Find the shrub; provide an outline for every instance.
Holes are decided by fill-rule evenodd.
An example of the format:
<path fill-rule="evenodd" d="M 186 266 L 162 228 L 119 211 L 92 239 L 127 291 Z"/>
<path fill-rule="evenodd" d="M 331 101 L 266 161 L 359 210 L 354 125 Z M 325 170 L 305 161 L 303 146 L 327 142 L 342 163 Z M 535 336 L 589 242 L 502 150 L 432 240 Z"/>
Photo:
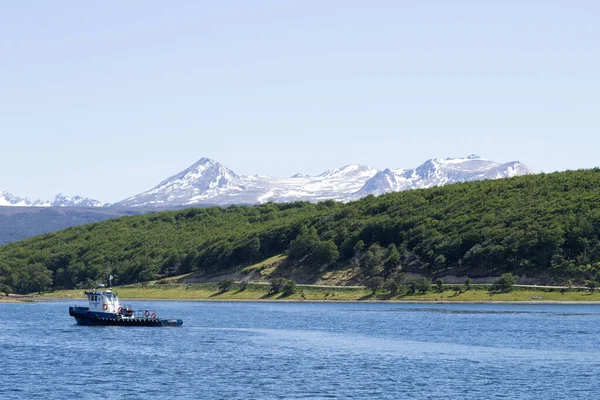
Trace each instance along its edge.
<path fill-rule="evenodd" d="M 415 277 L 417 278 L 413 278 L 408 281 L 409 290 L 412 294 L 413 293 L 419 292 L 423 294 L 429 291 L 431 286 L 430 280 L 424 277 Z"/>
<path fill-rule="evenodd" d="M 235 282 L 235 279 L 231 278 L 227 278 L 220 281 L 217 286 L 220 291 L 225 292 L 231 289 Z"/>
<path fill-rule="evenodd" d="M 587 281 L 587 286 L 590 290 L 592 293 L 598 285 L 598 284 L 599 283 L 594 280 L 591 280 Z"/>
<path fill-rule="evenodd" d="M 269 294 L 275 294 L 281 292 L 287 281 L 287 279 L 283 278 L 275 278 L 271 280 Z"/>
<path fill-rule="evenodd" d="M 9 296 L 10 293 L 12 293 L 12 288 L 9 286 L 4 284 L 0 284 L 0 292 L 6 293 L 4 294 L 7 296 Z"/>
<path fill-rule="evenodd" d="M 491 288 L 492 291 L 499 291 L 503 293 L 511 291 L 516 283 L 516 277 L 510 273 L 505 273 L 500 276 L 494 283 Z"/>
<path fill-rule="evenodd" d="M 419 277 L 418 279 L 417 277 L 416 287 L 417 291 L 418 291 L 424 294 L 425 293 L 429 291 L 431 286 L 430 280 L 424 277 Z"/>
<path fill-rule="evenodd" d="M 443 290 L 443 286 L 444 282 L 443 279 L 439 278 L 435 280 L 435 282 L 437 289 L 438 292 L 442 292 Z"/>
<path fill-rule="evenodd" d="M 471 278 L 467 277 L 467 279 L 465 281 L 465 291 L 469 290 L 471 288 L 472 280 Z"/>
<path fill-rule="evenodd" d="M 394 296 L 398 293 L 400 285 L 393 279 L 388 279 L 384 284 L 384 288 L 390 295 Z"/>
<path fill-rule="evenodd" d="M 293 294 L 296 293 L 296 289 L 297 289 L 296 283 L 292 280 L 286 280 L 286 281 L 283 286 L 282 291 L 283 295 L 288 296 Z"/>
<path fill-rule="evenodd" d="M 369 279 L 365 282 L 365 286 L 372 291 L 373 295 L 380 288 L 381 288 L 384 282 L 383 278 L 381 277 L 374 277 Z"/>
<path fill-rule="evenodd" d="M 240 292 L 246 290 L 247 286 L 248 286 L 248 282 L 247 281 L 243 281 L 239 283 L 238 289 Z"/>
<path fill-rule="evenodd" d="M 339 257 L 339 253 L 337 247 L 333 241 L 329 240 L 330 241 L 322 241 L 317 243 L 311 253 L 311 257 L 315 263 L 320 264 L 329 264 L 335 261 Z"/>

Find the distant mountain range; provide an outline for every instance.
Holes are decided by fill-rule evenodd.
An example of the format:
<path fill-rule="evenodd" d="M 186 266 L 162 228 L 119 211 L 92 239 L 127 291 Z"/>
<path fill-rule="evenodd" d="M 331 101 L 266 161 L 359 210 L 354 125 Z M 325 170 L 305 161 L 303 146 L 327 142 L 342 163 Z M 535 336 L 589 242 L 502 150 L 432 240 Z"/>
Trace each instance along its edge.
<path fill-rule="evenodd" d="M 93 199 L 78 196 L 70 197 L 60 194 L 56 195 L 52 200 L 48 201 L 38 200 L 32 201 L 27 198 L 21 198 L 13 195 L 6 190 L 0 190 L 0 206 L 30 207 L 101 207 L 109 205 Z"/>
<path fill-rule="evenodd" d="M 199 204 L 227 205 L 232 204 L 253 204 L 269 202 L 309 201 L 313 202 L 327 200 L 350 201 L 369 195 L 380 195 L 386 193 L 418 188 L 425 188 L 453 183 L 490 179 L 504 178 L 534 173 L 521 162 L 498 163 L 472 155 L 464 158 L 431 159 L 414 169 L 387 169 L 380 171 L 364 165 L 348 165 L 338 169 L 331 169 L 317 176 L 298 174 L 288 178 L 281 178 L 262 175 L 249 176 L 239 175 L 216 161 L 204 157 L 185 170 L 161 182 L 152 189 L 114 204 L 121 207 L 158 207 L 189 206 Z"/>
<path fill-rule="evenodd" d="M 201 205 L 257 204 L 271 201 L 276 202 L 305 201 L 315 202 L 325 200 L 350 201 L 367 196 L 418 188 L 425 188 L 460 182 L 511 177 L 520 175 L 533 174 L 531 170 L 519 161 L 500 163 L 484 159 L 475 155 L 462 158 L 430 159 L 414 169 L 385 169 L 380 171 L 365 165 L 348 165 L 341 168 L 328 170 L 317 176 L 296 174 L 288 178 L 282 178 L 263 175 L 246 176 L 237 174 L 221 164 L 208 158 L 202 158 L 185 170 L 161 182 L 155 187 L 147 191 L 113 204 L 79 196 L 70 197 L 60 194 L 50 201 L 32 200 L 17 197 L 5 190 L 0 192 L 0 206 L 63 207 L 75 207 L 164 208 Z"/>

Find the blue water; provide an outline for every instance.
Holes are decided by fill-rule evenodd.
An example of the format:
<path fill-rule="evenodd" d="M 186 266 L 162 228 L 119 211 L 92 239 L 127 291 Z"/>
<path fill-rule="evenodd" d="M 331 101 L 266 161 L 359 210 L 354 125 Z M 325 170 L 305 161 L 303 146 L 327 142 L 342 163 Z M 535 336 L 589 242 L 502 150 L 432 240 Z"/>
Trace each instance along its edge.
<path fill-rule="evenodd" d="M 398 304 L 135 302 L 134 307 L 158 309 L 160 316 L 184 318 L 183 328 L 79 327 L 68 314 L 68 302 L 0 305 L 0 399 L 98 399 L 113 398 L 134 399 L 167 398 L 194 399 L 435 399 L 490 398 L 523 399 L 600 398 L 600 305 L 432 305 Z"/>

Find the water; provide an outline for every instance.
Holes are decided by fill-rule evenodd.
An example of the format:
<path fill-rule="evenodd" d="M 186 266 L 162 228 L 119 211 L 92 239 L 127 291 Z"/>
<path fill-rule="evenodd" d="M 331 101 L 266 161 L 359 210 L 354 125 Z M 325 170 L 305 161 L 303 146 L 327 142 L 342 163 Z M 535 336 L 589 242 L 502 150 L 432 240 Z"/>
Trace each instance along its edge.
<path fill-rule="evenodd" d="M 26 304 L 0 304 L 0 399 L 30 399 L 103 398 L 148 399 L 153 397 L 191 399 L 311 399 L 490 398 L 525 399 L 600 398 L 600 305 L 433 305 L 397 304 L 136 302 L 134 307 L 158 309 L 161 316 L 184 318 L 183 328 L 81 327 L 68 314 L 68 302 Z"/>

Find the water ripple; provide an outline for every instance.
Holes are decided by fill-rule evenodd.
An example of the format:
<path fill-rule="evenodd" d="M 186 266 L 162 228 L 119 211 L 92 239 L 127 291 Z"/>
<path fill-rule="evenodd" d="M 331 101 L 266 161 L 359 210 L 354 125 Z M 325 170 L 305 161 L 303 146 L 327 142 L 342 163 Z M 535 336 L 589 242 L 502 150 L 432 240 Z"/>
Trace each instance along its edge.
<path fill-rule="evenodd" d="M 600 398 L 600 389 L 595 380 L 600 366 L 600 353 L 597 349 L 600 321 L 600 306 L 471 305 L 417 306 L 386 304 L 344 304 L 203 303 L 169 302 L 150 305 L 166 314 L 184 318 L 183 328 L 78 327 L 67 313 L 68 303 L 18 304 L 0 304 L 0 354 L 3 368 L 0 383 L 0 399 L 61 399 L 70 398 L 103 399 L 107 396 L 126 399 L 146 399 L 150 397 L 193 399 L 286 399 L 511 398 Z"/>

